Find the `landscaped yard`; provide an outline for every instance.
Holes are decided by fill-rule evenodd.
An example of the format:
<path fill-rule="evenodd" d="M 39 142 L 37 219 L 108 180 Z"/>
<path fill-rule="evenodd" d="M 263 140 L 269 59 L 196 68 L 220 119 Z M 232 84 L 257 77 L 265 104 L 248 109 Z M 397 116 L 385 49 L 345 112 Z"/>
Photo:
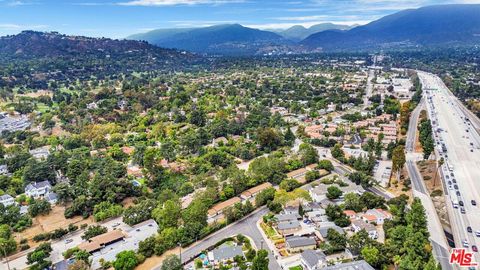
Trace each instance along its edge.
<path fill-rule="evenodd" d="M 292 267 L 290 267 L 289 270 L 303 270 L 303 267 L 300 265 Z"/>
<path fill-rule="evenodd" d="M 271 238 L 277 235 L 277 233 L 274 228 L 268 225 L 269 224 L 261 223 L 261 226 L 268 238 Z"/>

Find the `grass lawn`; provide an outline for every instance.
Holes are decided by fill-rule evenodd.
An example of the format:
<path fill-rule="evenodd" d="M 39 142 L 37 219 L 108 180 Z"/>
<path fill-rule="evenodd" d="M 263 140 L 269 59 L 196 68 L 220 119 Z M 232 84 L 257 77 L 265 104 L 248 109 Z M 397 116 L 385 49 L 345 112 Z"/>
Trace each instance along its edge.
<path fill-rule="evenodd" d="M 303 267 L 300 265 L 292 267 L 290 267 L 289 270 L 303 270 Z"/>

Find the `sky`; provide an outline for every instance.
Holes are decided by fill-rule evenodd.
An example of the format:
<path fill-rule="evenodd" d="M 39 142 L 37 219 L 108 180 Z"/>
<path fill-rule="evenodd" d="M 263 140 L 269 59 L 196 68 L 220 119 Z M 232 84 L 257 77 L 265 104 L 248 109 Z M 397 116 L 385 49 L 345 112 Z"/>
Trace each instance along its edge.
<path fill-rule="evenodd" d="M 23 30 L 50 31 L 56 31 L 66 34 L 99 37 L 124 38 L 131 34 L 140 33 L 161 28 L 197 27 L 231 23 L 238 23 L 245 26 L 263 29 L 275 29 L 286 28 L 296 25 L 302 25 L 308 27 L 315 24 L 327 22 L 342 24 L 364 24 L 400 10 L 438 4 L 451 4 L 480 3 L 480 0 L 287 0 L 283 1 L 263 0 L 0 0 L 0 36 L 15 34 Z"/>

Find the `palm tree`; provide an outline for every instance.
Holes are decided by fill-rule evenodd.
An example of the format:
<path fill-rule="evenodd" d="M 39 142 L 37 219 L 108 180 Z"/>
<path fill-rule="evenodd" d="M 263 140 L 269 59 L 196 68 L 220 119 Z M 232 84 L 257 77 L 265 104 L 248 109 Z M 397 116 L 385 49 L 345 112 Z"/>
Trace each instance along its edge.
<path fill-rule="evenodd" d="M 434 188 L 436 185 L 436 180 L 439 168 L 444 164 L 444 159 L 443 157 L 439 159 L 437 163 L 437 167 L 435 173 L 433 185 Z"/>

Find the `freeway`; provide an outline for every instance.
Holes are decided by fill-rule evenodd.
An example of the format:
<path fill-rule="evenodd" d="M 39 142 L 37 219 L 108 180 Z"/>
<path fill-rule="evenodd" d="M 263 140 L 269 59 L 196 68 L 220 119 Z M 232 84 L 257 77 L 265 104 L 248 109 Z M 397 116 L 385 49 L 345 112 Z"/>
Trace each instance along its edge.
<path fill-rule="evenodd" d="M 475 204 L 480 198 L 480 182 L 475 180 L 480 179 L 480 152 L 479 148 L 480 142 L 480 137 L 473 125 L 479 122 L 478 118 L 466 112 L 464 108 L 451 93 L 438 76 L 424 72 L 417 72 L 425 90 L 424 95 L 427 101 L 427 109 L 433 126 L 436 149 L 446 162 L 442 167 L 443 184 L 448 187 L 449 192 L 446 196 L 449 215 L 453 233 L 457 247 L 463 246 L 468 248 L 472 251 L 480 245 L 480 238 L 475 235 L 476 230 L 480 233 L 480 208 Z M 480 261 L 479 253 L 475 252 L 476 262 Z M 471 227 L 471 232 L 467 231 L 467 227 Z"/>
<path fill-rule="evenodd" d="M 407 155 L 406 166 L 408 173 L 412 183 L 413 195 L 421 200 L 422 204 L 425 208 L 428 221 L 428 229 L 431 235 L 429 239 L 432 245 L 434 255 L 436 259 L 440 264 L 443 269 L 453 269 L 448 259 L 449 257 L 449 247 L 441 224 L 432 201 L 430 198 L 428 191 L 423 181 L 423 179 L 417 168 L 416 162 L 419 158 L 418 154 L 414 154 L 418 122 L 420 113 L 425 107 L 425 101 L 423 97 L 420 102 L 411 114 L 407 133 L 406 146 Z"/>

